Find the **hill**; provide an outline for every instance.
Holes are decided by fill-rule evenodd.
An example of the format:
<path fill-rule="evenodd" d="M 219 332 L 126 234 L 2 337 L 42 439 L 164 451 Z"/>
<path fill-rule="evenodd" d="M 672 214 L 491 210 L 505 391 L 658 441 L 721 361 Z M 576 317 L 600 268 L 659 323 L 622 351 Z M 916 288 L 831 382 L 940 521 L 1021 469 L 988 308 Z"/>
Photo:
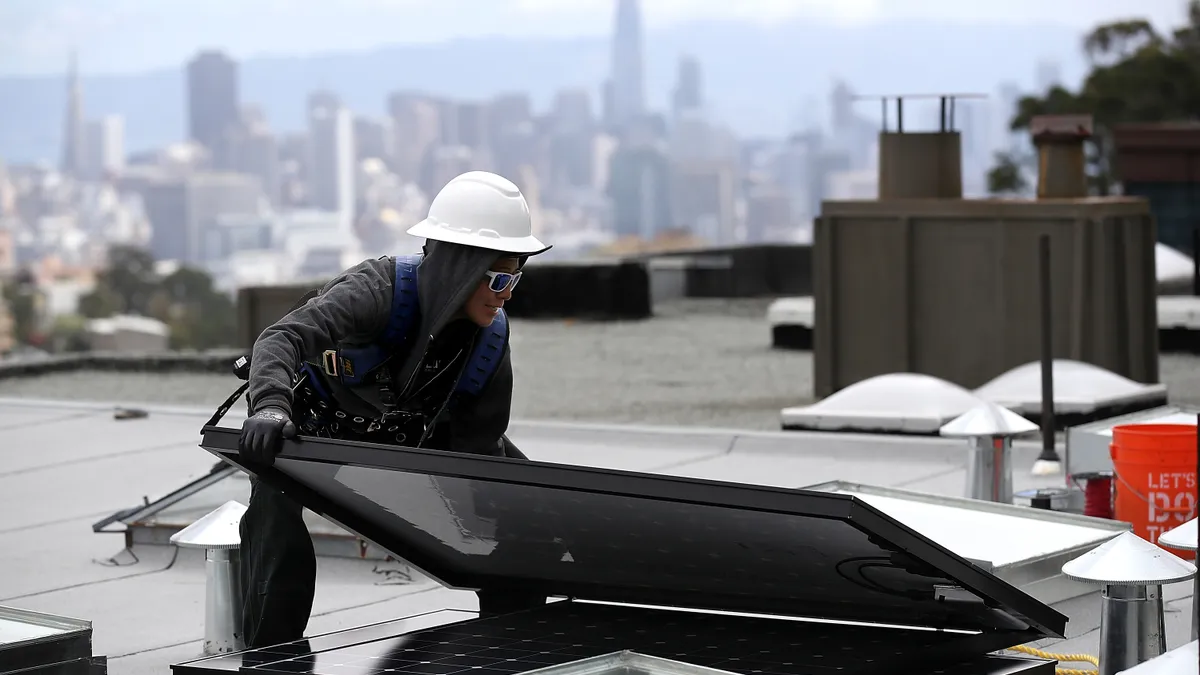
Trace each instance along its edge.
<path fill-rule="evenodd" d="M 1070 83 L 1084 71 L 1077 30 L 1056 26 L 973 25 L 897 22 L 852 27 L 789 22 L 767 27 L 744 23 L 695 23 L 647 33 L 646 47 L 648 96 L 655 105 L 663 106 L 673 85 L 678 57 L 685 52 L 697 56 L 703 65 L 706 94 L 714 113 L 744 135 L 776 135 L 794 129 L 801 117 L 824 123 L 825 108 L 803 110 L 807 99 L 824 101 L 834 78 L 842 78 L 862 93 L 969 91 L 992 94 L 1001 81 L 1014 81 L 1028 89 L 1039 59 L 1056 60 Z M 490 38 L 452 41 L 434 45 L 403 45 L 306 57 L 249 59 L 241 64 L 243 101 L 259 105 L 277 130 L 302 129 L 306 93 L 323 86 L 338 92 L 355 111 L 368 114 L 382 114 L 386 94 L 397 89 L 412 89 L 465 98 L 481 98 L 502 91 L 528 91 L 542 108 L 558 88 L 584 86 L 596 93 L 609 70 L 608 44 L 602 39 L 567 40 Z M 133 152 L 183 138 L 185 131 L 185 95 L 182 63 L 179 68 L 134 74 L 85 77 L 82 83 L 86 115 L 121 114 L 127 119 L 127 149 Z M 66 92 L 62 77 L 12 77 L 0 79 L 0 157 L 10 162 L 56 159 Z M 864 113 L 877 116 L 876 109 L 864 105 Z"/>

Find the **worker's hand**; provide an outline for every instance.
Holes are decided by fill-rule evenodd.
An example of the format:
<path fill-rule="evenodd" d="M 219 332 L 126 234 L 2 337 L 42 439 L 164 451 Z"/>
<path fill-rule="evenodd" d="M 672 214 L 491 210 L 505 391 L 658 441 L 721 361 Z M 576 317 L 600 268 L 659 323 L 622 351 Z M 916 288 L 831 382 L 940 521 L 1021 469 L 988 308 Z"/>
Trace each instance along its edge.
<path fill-rule="evenodd" d="M 281 408 L 268 406 L 262 409 L 246 419 L 243 425 L 239 441 L 239 453 L 248 460 L 264 466 L 271 466 L 280 450 L 283 438 L 296 438 L 296 428 L 285 412 Z"/>

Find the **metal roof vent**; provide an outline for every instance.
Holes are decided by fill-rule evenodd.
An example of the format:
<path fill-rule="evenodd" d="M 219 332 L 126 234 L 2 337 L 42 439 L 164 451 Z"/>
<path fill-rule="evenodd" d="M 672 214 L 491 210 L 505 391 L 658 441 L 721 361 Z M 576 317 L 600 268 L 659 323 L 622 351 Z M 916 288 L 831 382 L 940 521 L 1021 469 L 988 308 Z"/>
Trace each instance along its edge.
<path fill-rule="evenodd" d="M 1009 437 L 1037 431 L 1039 427 L 1027 419 L 1001 406 L 991 402 L 984 402 L 941 427 L 940 435 L 950 437 Z"/>
<path fill-rule="evenodd" d="M 1182 550 L 1197 550 L 1198 542 L 1198 518 L 1194 518 L 1189 521 L 1161 535 L 1158 540 L 1159 545 Z"/>
<path fill-rule="evenodd" d="M 1062 566 L 1063 574 L 1073 579 L 1102 585 L 1099 668 L 1100 675 L 1114 675 L 1166 652 L 1166 636 L 1161 585 L 1190 579 L 1195 575 L 1196 567 L 1130 532 L 1126 532 Z"/>
<path fill-rule="evenodd" d="M 1038 430 L 1037 426 L 1028 420 L 994 403 L 985 401 L 940 428 L 940 435 L 948 437 L 964 437 L 970 439 L 971 452 L 967 471 L 966 495 L 970 498 L 1007 504 L 1011 504 L 1013 497 L 1011 459 L 1012 437 Z"/>
<path fill-rule="evenodd" d="M 1198 541 L 1198 518 L 1194 518 L 1174 529 L 1161 535 L 1158 539 L 1158 544 L 1164 547 L 1181 550 L 1196 551 L 1200 548 L 1200 541 Z M 1190 639 L 1194 641 L 1200 639 L 1200 574 L 1194 576 L 1192 600 L 1193 610 Z"/>
<path fill-rule="evenodd" d="M 219 550 L 236 549 L 240 547 L 240 535 L 239 528 L 241 519 L 246 510 L 246 506 L 231 500 L 171 536 L 170 543 L 183 548 L 193 548 L 209 550 Z"/>
<path fill-rule="evenodd" d="M 209 655 L 235 652 L 246 648 L 240 626 L 242 600 L 238 578 L 238 570 L 240 539 L 240 522 L 247 507 L 232 499 L 169 538 L 172 543 L 182 548 L 205 549 L 206 570 L 205 630 L 202 653 Z"/>

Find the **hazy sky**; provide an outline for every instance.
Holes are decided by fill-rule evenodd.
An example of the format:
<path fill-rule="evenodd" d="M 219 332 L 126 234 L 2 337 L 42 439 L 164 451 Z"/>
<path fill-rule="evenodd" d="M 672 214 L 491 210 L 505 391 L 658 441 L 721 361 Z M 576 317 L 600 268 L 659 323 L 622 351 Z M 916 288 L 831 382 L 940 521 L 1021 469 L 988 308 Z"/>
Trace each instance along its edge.
<path fill-rule="evenodd" d="M 370 47 L 386 43 L 443 41 L 457 37 L 602 35 L 610 32 L 613 0 L 0 0 L 0 74 L 61 73 L 70 47 L 78 47 L 84 73 L 123 72 L 179 66 L 199 48 L 220 47 L 241 58 L 266 54 L 286 55 Z M 1078 27 L 1081 32 L 1103 21 L 1142 16 L 1165 28 L 1181 23 L 1185 0 L 1006 0 L 1002 2 L 962 0 L 642 0 L 643 12 L 649 28 L 698 19 L 732 19 L 768 22 L 800 17 L 820 22 L 858 23 L 900 18 L 938 18 L 972 22 L 1055 23 Z"/>

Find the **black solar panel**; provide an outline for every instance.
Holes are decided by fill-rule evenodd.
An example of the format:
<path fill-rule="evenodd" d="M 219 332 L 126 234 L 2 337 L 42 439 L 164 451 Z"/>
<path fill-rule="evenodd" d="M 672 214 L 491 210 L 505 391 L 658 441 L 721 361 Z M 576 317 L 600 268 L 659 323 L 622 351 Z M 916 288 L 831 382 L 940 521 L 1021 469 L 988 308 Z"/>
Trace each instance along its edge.
<path fill-rule="evenodd" d="M 305 673 L 323 675 L 511 675 L 626 650 L 747 675 L 819 675 L 896 672 L 897 667 L 915 675 L 956 672 L 961 656 L 979 648 L 978 637 L 959 633 L 754 618 L 581 603 L 559 602 L 531 611 L 428 629 L 407 635 L 373 639 L 369 632 L 357 635 L 351 643 L 341 634 L 322 646 L 320 638 L 217 659 L 230 668 L 254 675 Z M 386 626 L 374 627 L 374 633 L 386 631 Z M 1010 667 L 1027 662 L 1014 661 L 1004 664 Z M 975 667 L 971 673 L 990 672 Z"/>
<path fill-rule="evenodd" d="M 853 496 L 755 486 L 336 441 L 308 439 L 287 444 L 274 466 L 259 477 L 316 511 L 407 561 L 447 586 L 467 589 L 520 587 L 553 596 L 658 605 L 950 628 L 1011 631 L 1016 642 L 1061 635 L 1067 618 Z M 208 428 L 202 445 L 236 464 L 237 431 Z"/>

